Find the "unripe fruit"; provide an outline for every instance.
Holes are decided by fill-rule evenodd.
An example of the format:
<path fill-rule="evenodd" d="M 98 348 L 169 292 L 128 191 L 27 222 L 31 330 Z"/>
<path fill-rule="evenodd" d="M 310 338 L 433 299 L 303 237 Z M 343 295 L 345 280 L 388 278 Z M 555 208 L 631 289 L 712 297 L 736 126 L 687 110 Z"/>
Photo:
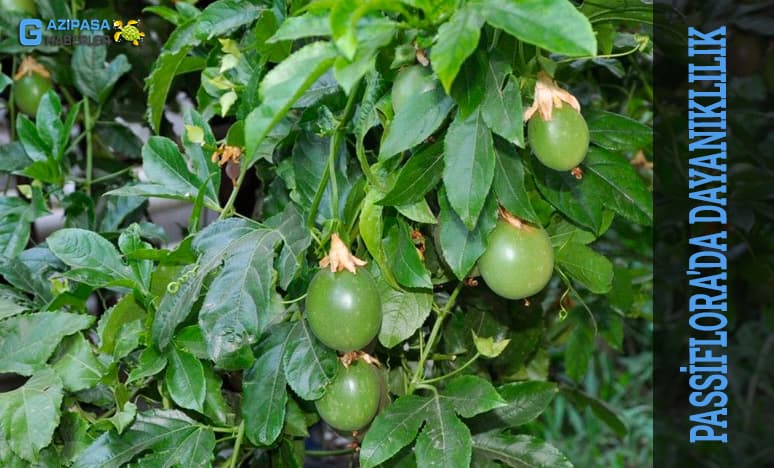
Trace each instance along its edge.
<path fill-rule="evenodd" d="M 381 302 L 375 282 L 370 274 L 362 268 L 355 274 L 345 270 L 335 273 L 324 269 L 318 271 L 310 283 L 306 300 L 307 319 L 311 329 L 317 338 L 327 346 L 341 352 L 347 352 L 362 349 L 378 334 L 382 318 Z"/>
<path fill-rule="evenodd" d="M 528 142 L 538 160 L 549 168 L 560 171 L 568 171 L 578 166 L 584 159 L 588 150 L 589 142 L 589 131 L 585 120 L 581 114 L 570 106 L 565 104 L 561 107 L 554 107 L 552 111 L 552 119 L 548 121 L 543 120 L 539 114 L 534 115 L 529 121 L 528 128 Z"/>
<path fill-rule="evenodd" d="M 381 381 L 375 368 L 368 363 L 357 360 L 347 368 L 341 367 L 333 380 L 326 389 L 324 396 L 315 402 L 316 408 L 322 419 L 333 428 L 342 431 L 353 431 L 361 429 L 369 424 L 378 411 L 381 397 Z"/>
<path fill-rule="evenodd" d="M 42 96 L 52 88 L 52 82 L 50 78 L 37 73 L 31 70 L 13 83 L 13 93 L 14 101 L 18 109 L 24 113 L 31 116 L 35 115 Z"/>
<path fill-rule="evenodd" d="M 537 294 L 547 285 L 551 278 L 554 265 L 554 251 L 549 237 L 545 230 L 540 227 L 534 227 L 525 224 L 518 228 L 501 219 L 489 236 L 487 249 L 479 260 L 478 264 L 482 278 L 489 288 L 499 296 L 509 299 L 521 299 Z"/>

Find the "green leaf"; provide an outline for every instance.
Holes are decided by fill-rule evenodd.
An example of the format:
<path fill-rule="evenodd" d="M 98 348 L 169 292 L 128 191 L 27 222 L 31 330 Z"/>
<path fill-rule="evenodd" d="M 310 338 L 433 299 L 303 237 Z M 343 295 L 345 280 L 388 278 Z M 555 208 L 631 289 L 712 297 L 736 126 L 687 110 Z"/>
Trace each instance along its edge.
<path fill-rule="evenodd" d="M 154 343 L 161 349 L 165 348 L 171 340 L 176 327 L 187 317 L 199 295 L 206 275 L 222 264 L 223 257 L 228 254 L 231 243 L 249 234 L 254 229 L 254 225 L 244 220 L 234 218 L 225 221 L 214 223 L 198 233 L 193 242 L 194 249 L 202 253 L 199 263 L 199 268 L 196 274 L 186 281 L 180 281 L 179 290 L 175 293 L 168 293 L 164 295 L 158 307 L 151 330 Z"/>
<path fill-rule="evenodd" d="M 486 201 L 492 183 L 496 163 L 491 133 L 484 124 L 480 110 L 463 119 L 458 115 L 449 127 L 444 142 L 444 162 L 443 179 L 449 203 L 469 230 L 473 230 Z"/>
<path fill-rule="evenodd" d="M 442 398 L 433 398 L 425 413 L 426 423 L 424 427 L 417 438 L 415 449 L 417 465 L 423 467 L 453 467 L 466 468 L 470 466 L 472 447 L 472 443 L 470 431 L 466 425 L 456 416 L 453 407 Z"/>
<path fill-rule="evenodd" d="M 398 399 L 379 413 L 371 424 L 369 429 L 366 433 L 361 446 L 360 455 L 360 463 L 363 468 L 372 468 L 391 458 L 403 448 L 414 440 L 424 420 L 428 408 L 435 400 L 414 395 L 408 395 Z"/>
<path fill-rule="evenodd" d="M 379 154 L 379 159 L 385 159 L 416 146 L 423 142 L 439 128 L 446 118 L 453 104 L 453 100 L 438 86 L 415 96 L 401 107 L 384 133 Z"/>
<path fill-rule="evenodd" d="M 13 258 L 23 251 L 29 240 L 31 231 L 30 222 L 37 216 L 33 207 L 25 202 L 20 198 L 14 197 L 0 197 L 0 217 L 4 221 L 0 226 L 0 255 L 9 258 Z"/>
<path fill-rule="evenodd" d="M 275 249 L 281 239 L 276 230 L 256 229 L 231 244 L 223 259 L 223 267 L 209 288 L 199 315 L 199 323 L 206 337 L 210 357 L 219 365 L 230 358 L 249 353 L 248 345 L 253 338 L 261 333 L 268 324 L 268 311 L 274 286 L 273 258 Z"/>
<path fill-rule="evenodd" d="M 99 103 L 104 103 L 118 79 L 130 70 L 131 66 L 125 54 L 118 54 L 111 62 L 107 62 L 107 47 L 103 45 L 99 46 L 89 46 L 83 45 L 75 47 L 71 61 L 74 84 L 81 93 Z"/>
<path fill-rule="evenodd" d="M 431 291 L 409 291 L 393 289 L 382 277 L 377 280 L 382 306 L 382 322 L 378 337 L 381 344 L 387 348 L 392 348 L 412 336 L 422 325 L 429 315 L 431 310 L 433 298 Z"/>
<path fill-rule="evenodd" d="M 93 387 L 98 384 L 107 370 L 103 364 L 97 359 L 93 352 L 90 344 L 81 333 L 64 338 L 52 362 L 53 368 L 61 379 L 65 389 L 72 392 L 78 391 Z"/>
<path fill-rule="evenodd" d="M 51 148 L 51 155 L 57 160 L 61 159 L 64 149 L 64 145 L 68 137 L 65 131 L 64 125 L 60 119 L 61 109 L 61 102 L 58 96 L 52 89 L 44 94 L 39 103 L 36 115 L 36 125 L 39 136 L 47 148 Z"/>
<path fill-rule="evenodd" d="M 385 18 L 364 18 L 358 29 L 358 46 L 353 56 L 349 59 L 343 55 L 337 58 L 334 65 L 334 75 L 337 81 L 348 95 L 356 83 L 367 73 L 375 68 L 377 54 L 380 49 L 391 42 L 397 29 L 396 23 Z"/>
<path fill-rule="evenodd" d="M 487 58 L 485 53 L 481 52 L 476 52 L 465 61 L 455 79 L 451 89 L 451 95 L 457 105 L 457 112 L 460 118 L 465 118 L 475 111 L 478 110 L 486 95 L 486 78 Z"/>
<path fill-rule="evenodd" d="M 423 148 L 412 155 L 401 169 L 394 184 L 388 193 L 377 203 L 381 205 L 398 206 L 415 203 L 424 199 L 426 193 L 433 189 L 441 179 L 444 159 L 442 142 L 439 141 Z"/>
<path fill-rule="evenodd" d="M 573 242 L 568 242 L 556 251 L 556 262 L 570 277 L 584 286 L 594 293 L 599 294 L 607 293 L 612 288 L 613 274 L 613 264 L 606 258 L 585 245 Z"/>
<path fill-rule="evenodd" d="M 396 220 L 391 226 L 382 242 L 391 270 L 398 282 L 402 285 L 409 288 L 432 288 L 429 272 L 427 271 L 411 238 L 408 225 L 400 220 Z"/>
<path fill-rule="evenodd" d="M 562 217 L 556 217 L 546 228 L 551 239 L 552 245 L 557 250 L 566 244 L 570 242 L 586 245 L 596 240 L 596 236 L 588 231 L 581 228 L 567 221 Z"/>
<path fill-rule="evenodd" d="M 497 217 L 497 208 L 495 198 L 490 195 L 474 230 L 469 231 L 451 207 L 444 193 L 440 192 L 438 196 L 440 208 L 439 222 L 440 238 L 440 244 L 443 257 L 456 277 L 461 280 L 469 273 L 478 259 L 483 253 L 486 247 L 486 239 L 496 223 Z"/>
<path fill-rule="evenodd" d="M 141 379 L 151 377 L 161 372 L 167 365 L 167 356 L 158 352 L 155 348 L 151 346 L 143 350 L 139 358 L 137 367 L 131 370 L 125 384 L 128 384 Z"/>
<path fill-rule="evenodd" d="M 359 224 L 360 236 L 369 252 L 378 266 L 383 280 L 390 286 L 396 289 L 400 289 L 394 277 L 389 269 L 388 261 L 384 251 L 382 240 L 383 228 L 383 207 L 375 203 L 385 195 L 376 188 L 371 187 L 366 194 L 363 203 L 359 219 Z"/>
<path fill-rule="evenodd" d="M 135 404 L 131 402 L 126 402 L 120 410 L 117 410 L 115 414 L 108 419 L 110 421 L 116 430 L 118 434 L 121 434 L 135 419 L 137 412 L 137 408 Z"/>
<path fill-rule="evenodd" d="M 76 412 L 65 411 L 61 416 L 58 432 L 62 440 L 63 444 L 61 454 L 63 459 L 71 463 L 86 447 L 92 443 L 95 437 L 89 434 L 90 424 L 83 416 Z M 0 445 L 2 445 L 2 440 L 0 437 Z M 0 462 L 2 459 L 2 455 L 0 455 Z"/>
<path fill-rule="evenodd" d="M 97 233 L 88 230 L 71 228 L 73 229 L 62 229 L 55 232 L 47 238 L 47 243 L 50 250 L 66 264 L 75 269 L 72 273 L 77 274 L 80 280 L 94 287 L 102 287 L 113 284 L 120 284 L 126 286 L 135 286 L 135 281 L 133 273 L 123 262 L 119 253 L 111 243 Z"/>
<path fill-rule="evenodd" d="M 27 156 L 32 160 L 38 162 L 44 162 L 48 160 L 51 152 L 51 147 L 46 144 L 39 134 L 35 125 L 26 115 L 18 113 L 16 121 L 17 136 L 22 145 Z"/>
<path fill-rule="evenodd" d="M 201 179 L 189 170 L 188 163 L 179 150 L 176 144 L 166 137 L 152 136 L 142 148 L 143 169 L 149 182 L 126 186 L 106 193 L 110 195 L 139 196 L 179 199 L 193 202 L 196 198 L 199 188 L 205 185 L 205 179 Z M 220 208 L 214 189 L 209 195 L 205 195 L 204 202 L 205 206 L 215 209 Z"/>
<path fill-rule="evenodd" d="M 525 145 L 523 127 L 524 127 L 521 95 L 517 80 L 510 76 L 510 66 L 505 60 L 493 55 L 486 65 L 486 93 L 481 106 L 482 115 L 487 126 L 495 133 L 511 143 L 523 148 Z"/>
<path fill-rule="evenodd" d="M 412 221 L 424 224 L 437 224 L 438 221 L 426 200 L 421 200 L 413 204 L 397 206 L 396 208 L 400 214 Z"/>
<path fill-rule="evenodd" d="M 251 2 L 246 3 L 240 0 L 217 0 L 206 7 L 197 18 L 197 24 L 195 36 L 200 40 L 209 40 L 216 37 L 226 36 L 243 26 L 248 25 L 255 21 L 265 7 Z"/>
<path fill-rule="evenodd" d="M 583 165 L 584 173 L 583 183 L 588 179 L 591 183 L 589 189 L 595 191 L 603 196 L 604 205 L 633 222 L 644 225 L 651 225 L 653 218 L 653 207 L 651 195 L 644 182 L 625 157 L 602 149 L 591 147 Z"/>
<path fill-rule="evenodd" d="M 212 366 L 209 362 L 204 362 L 204 372 L 206 384 L 206 394 L 204 404 L 204 413 L 210 420 L 219 425 L 223 426 L 232 424 L 234 419 L 234 415 L 229 405 L 224 398 L 222 390 L 223 380 L 214 370 Z"/>
<path fill-rule="evenodd" d="M 496 161 L 495 172 L 493 180 L 493 188 L 500 204 L 513 215 L 533 223 L 540 224 L 540 220 L 533 207 L 525 185 L 525 175 L 521 158 L 511 145 L 507 150 L 503 145 L 495 144 Z"/>
<path fill-rule="evenodd" d="M 186 133 L 182 136 L 182 140 L 186 155 L 195 175 L 195 183 L 199 183 L 196 190 L 204 192 L 198 196 L 204 196 L 213 201 L 218 200 L 218 194 L 221 181 L 221 170 L 217 163 L 212 161 L 210 152 L 206 150 L 203 145 L 193 142 Z M 216 146 L 216 140 L 206 119 L 193 109 L 189 109 L 184 114 L 184 124 L 201 129 L 201 136 L 204 145 Z M 202 183 L 206 189 L 201 191 Z"/>
<path fill-rule="evenodd" d="M 283 246 L 275 264 L 279 274 L 278 283 L 281 288 L 286 289 L 297 272 L 305 252 L 311 244 L 312 238 L 309 230 L 305 228 L 304 220 L 294 204 L 289 203 L 283 212 L 266 220 L 265 226 L 274 229 L 279 235 L 282 240 Z"/>
<path fill-rule="evenodd" d="M 32 309 L 32 305 L 24 294 L 20 291 L 6 286 L 0 285 L 0 320 L 17 315 Z"/>
<path fill-rule="evenodd" d="M 575 325 L 565 348 L 564 358 L 565 362 L 565 369 L 569 377 L 578 383 L 585 374 L 594 349 L 595 329 L 590 317 L 584 310 L 577 308 L 570 313 L 568 318 L 572 320 Z"/>
<path fill-rule="evenodd" d="M 498 393 L 489 381 L 473 375 L 464 375 L 453 379 L 448 382 L 445 389 L 441 393 L 441 398 L 451 403 L 457 413 L 464 418 L 470 418 L 478 414 L 482 413 L 505 406 L 506 402 Z"/>
<path fill-rule="evenodd" d="M 265 342 L 260 345 L 261 353 L 253 365 L 245 374 L 243 382 L 244 396 L 243 395 L 242 413 L 245 423 L 245 432 L 249 440 L 257 445 L 269 445 L 273 444 L 282 431 L 285 418 L 288 396 L 285 377 L 282 364 L 284 354 L 290 338 L 290 327 L 284 325 L 273 329 Z"/>
<path fill-rule="evenodd" d="M 600 419 L 619 437 L 624 437 L 628 432 L 628 428 L 626 424 L 615 412 L 608 404 L 603 401 L 593 397 L 577 389 L 562 386 L 561 391 L 565 395 L 580 409 L 587 407 L 591 408 L 593 413 Z"/>
<path fill-rule="evenodd" d="M 198 423 L 178 410 L 152 410 L 139 414 L 133 424 L 121 436 L 111 432 L 104 433 L 91 444 L 72 465 L 79 468 L 105 468 L 122 466 L 131 461 L 137 456 L 148 451 L 157 457 L 157 463 L 168 466 L 182 466 L 194 468 L 210 467 L 214 457 L 215 434 L 209 427 Z M 144 466 L 158 466 L 154 464 Z"/>
<path fill-rule="evenodd" d="M 525 468 L 572 468 L 572 464 L 559 450 L 545 442 L 532 436 L 523 434 L 517 435 L 493 432 L 487 432 L 473 436 L 473 448 L 477 458 L 481 457 L 493 461 L 498 461 L 510 467 Z"/>
<path fill-rule="evenodd" d="M 0 93 L 2 93 L 5 89 L 5 88 L 13 83 L 13 80 L 8 76 L 2 73 L 0 73 Z"/>
<path fill-rule="evenodd" d="M 298 50 L 266 74 L 259 87 L 259 92 L 262 99 L 261 105 L 252 111 L 245 120 L 246 154 L 251 155 L 255 153 L 257 147 L 279 121 L 284 118 L 291 107 L 313 83 L 329 69 L 333 63 L 336 56 L 335 46 L 326 42 L 315 42 Z"/>
<path fill-rule="evenodd" d="M 87 315 L 74 314 L 62 312 L 41 312 L 32 314 L 16 316 L 2 320 L 0 328 L 0 372 L 9 372 L 28 376 L 45 367 L 46 362 L 62 339 L 67 336 L 89 327 L 94 322 L 94 317 Z"/>
<path fill-rule="evenodd" d="M 477 1 L 474 6 L 489 24 L 523 41 L 540 47 L 554 53 L 572 56 L 595 55 L 597 48 L 596 39 L 588 19 L 576 9 L 569 0 L 523 0 L 516 2 L 505 0 Z"/>
<path fill-rule="evenodd" d="M 308 419 L 309 413 L 304 413 L 296 401 L 292 398 L 288 398 L 285 414 L 285 420 L 283 428 L 283 433 L 289 435 L 297 437 L 306 438 L 310 436 L 310 434 L 307 428 L 309 424 Z M 318 415 L 314 414 L 315 418 Z"/>
<path fill-rule="evenodd" d="M 465 5 L 454 13 L 450 19 L 439 28 L 431 54 L 432 67 L 437 74 L 447 92 L 451 91 L 451 86 L 463 62 L 476 48 L 479 42 L 480 30 L 484 22 L 483 18 L 472 5 Z"/>
<path fill-rule="evenodd" d="M 36 462 L 40 451 L 51 443 L 55 428 L 59 425 L 60 413 L 60 407 L 63 395 L 62 383 L 54 371 L 49 369 L 42 369 L 31 377 L 23 386 L 11 391 L 0 394 L 0 439 L 0 443 L 6 442 L 15 455 L 29 462 Z"/>
<path fill-rule="evenodd" d="M 159 131 L 167 96 L 173 80 L 177 74 L 188 53 L 190 47 L 186 46 L 175 52 L 164 51 L 154 63 L 150 73 L 145 82 L 148 96 L 147 101 L 147 119 L 155 133 Z"/>
<path fill-rule="evenodd" d="M 534 381 L 525 381 L 506 384 L 497 388 L 498 392 L 506 403 L 506 405 L 496 409 L 490 414 L 483 416 L 484 423 L 494 426 L 517 427 L 535 419 L 546 409 L 558 392 L 557 386 L 554 382 Z"/>
<path fill-rule="evenodd" d="M 494 337 L 480 337 L 473 331 L 471 331 L 473 336 L 473 341 L 476 348 L 477 352 L 486 357 L 491 358 L 499 356 L 507 347 L 511 340 L 509 339 L 501 339 L 496 342 Z"/>
<path fill-rule="evenodd" d="M 644 150 L 652 147 L 653 132 L 650 127 L 626 116 L 605 111 L 596 110 L 587 117 L 587 122 L 591 142 L 613 152 Z"/>
<path fill-rule="evenodd" d="M 279 29 L 265 42 L 274 43 L 282 41 L 289 41 L 311 37 L 326 37 L 331 35 L 331 29 L 328 15 L 320 14 L 315 12 L 287 18 L 281 23 Z"/>
<path fill-rule="evenodd" d="M 331 382 L 337 370 L 338 362 L 336 353 L 319 342 L 314 336 L 304 320 L 299 320 L 293 324 L 289 334 L 287 347 L 283 357 L 283 366 L 288 384 L 298 396 L 306 400 L 316 400 L 322 397 L 325 391 L 325 387 Z"/>
<path fill-rule="evenodd" d="M 144 310 L 136 303 L 132 295 L 126 295 L 119 300 L 114 307 L 107 310 L 100 318 L 97 329 L 100 339 L 100 352 L 107 354 L 113 354 L 115 350 L 117 340 L 120 335 L 121 328 L 126 324 L 134 321 L 143 319 L 146 315 Z"/>
<path fill-rule="evenodd" d="M 206 383 L 204 377 L 204 371 L 202 363 L 192 355 L 173 346 L 167 354 L 168 364 L 165 375 L 165 383 L 172 399 L 181 407 L 202 412 L 206 391 Z"/>
<path fill-rule="evenodd" d="M 173 339 L 174 345 L 179 349 L 191 354 L 197 358 L 203 360 L 208 358 L 207 345 L 203 332 L 198 325 L 191 325 L 182 329 L 176 333 Z"/>

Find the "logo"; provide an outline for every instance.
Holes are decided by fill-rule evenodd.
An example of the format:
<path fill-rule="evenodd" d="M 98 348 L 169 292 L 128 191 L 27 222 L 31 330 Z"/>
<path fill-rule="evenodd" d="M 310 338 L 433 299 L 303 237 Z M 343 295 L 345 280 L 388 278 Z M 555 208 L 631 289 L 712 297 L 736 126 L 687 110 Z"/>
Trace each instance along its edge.
<path fill-rule="evenodd" d="M 40 18 L 25 18 L 19 22 L 19 44 L 30 47 L 44 44 L 48 46 L 75 46 L 79 45 L 98 46 L 110 44 L 110 32 L 116 30 L 112 37 L 114 42 L 128 41 L 135 46 L 139 46 L 146 34 L 138 29 L 140 19 L 130 20 L 125 23 L 120 20 L 112 20 L 112 28 L 110 20 L 93 18 L 83 19 L 50 19 L 46 25 Z"/>
<path fill-rule="evenodd" d="M 42 44 L 42 36 L 43 24 L 41 20 L 36 18 L 24 18 L 19 24 L 19 40 L 21 45 L 26 46 L 36 46 Z"/>
<path fill-rule="evenodd" d="M 116 30 L 113 36 L 115 42 L 120 42 L 123 40 L 131 43 L 135 46 L 139 46 L 140 41 L 145 37 L 145 33 L 139 30 L 136 25 L 138 25 L 140 21 L 139 19 L 135 20 L 130 20 L 125 24 L 120 20 L 114 20 L 113 25 Z"/>

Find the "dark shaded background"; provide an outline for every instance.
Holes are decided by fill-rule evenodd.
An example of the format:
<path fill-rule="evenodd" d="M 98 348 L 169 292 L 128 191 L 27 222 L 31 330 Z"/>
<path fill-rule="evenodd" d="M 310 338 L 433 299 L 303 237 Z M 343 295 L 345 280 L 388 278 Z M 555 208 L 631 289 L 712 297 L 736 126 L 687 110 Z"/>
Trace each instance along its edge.
<path fill-rule="evenodd" d="M 774 141 L 772 105 L 774 101 L 774 2 L 673 2 L 656 4 L 655 103 L 655 270 L 654 299 L 656 322 L 654 341 L 655 353 L 655 466 L 708 467 L 774 466 L 774 426 L 770 423 L 774 410 L 774 369 L 768 357 L 774 349 L 774 271 L 773 206 L 774 160 L 771 156 Z M 689 236 L 705 234 L 706 225 L 688 226 L 687 221 L 689 210 L 687 176 L 688 159 L 687 110 L 687 30 L 689 25 L 707 33 L 724 23 L 728 29 L 727 49 L 728 201 L 728 287 L 729 301 L 728 320 L 729 412 L 728 443 L 689 443 L 689 375 L 679 373 L 679 367 L 688 363 L 688 281 L 686 274 L 689 252 L 687 248 Z"/>

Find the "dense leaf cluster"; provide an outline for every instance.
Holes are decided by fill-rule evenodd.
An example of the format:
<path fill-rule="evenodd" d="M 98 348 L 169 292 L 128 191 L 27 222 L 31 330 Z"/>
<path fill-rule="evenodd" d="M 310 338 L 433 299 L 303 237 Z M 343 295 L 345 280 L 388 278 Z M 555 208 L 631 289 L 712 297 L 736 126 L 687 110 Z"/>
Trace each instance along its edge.
<path fill-rule="evenodd" d="M 620 350 L 624 316 L 639 315 L 649 286 L 648 267 L 625 252 L 627 242 L 645 242 L 653 214 L 644 155 L 650 153 L 649 103 L 627 99 L 648 86 L 649 37 L 638 33 L 649 20 L 648 8 L 636 1 L 603 0 L 577 7 L 567 0 L 479 1 L 215 1 L 200 9 L 186 2 L 144 9 L 160 32 L 173 25 L 147 74 L 144 99 L 129 77 L 143 70 L 142 47 L 153 48 L 151 33 L 139 49 L 78 46 L 71 51 L 39 48 L 33 52 L 53 73 L 55 88 L 43 96 L 34 117 L 14 112 L 11 142 L 0 147 L 0 171 L 18 176 L 18 195 L 0 197 L 0 371 L 30 378 L 16 389 L 0 394 L 0 466 L 207 466 L 228 460 L 231 466 L 300 466 L 305 456 L 304 440 L 318 419 L 313 402 L 323 396 L 340 366 L 337 353 L 317 340 L 304 319 L 304 294 L 334 232 L 367 264 L 379 291 L 383 317 L 377 340 L 365 350 L 382 362 L 383 407 L 366 432 L 355 435 L 361 466 L 572 466 L 559 449 L 522 429 L 541 414 L 560 389 L 591 408 L 620 435 L 627 429 L 608 406 L 571 387 L 584 375 L 600 338 Z M 553 280 L 544 291 L 524 303 L 502 300 L 474 279 L 500 208 L 548 232 L 557 259 Z M 541 69 L 579 96 L 592 144 L 581 167 L 583 177 L 543 167 L 529 152 L 523 116 Z M 167 234 L 147 218 L 148 198 L 180 199 L 193 209 L 181 242 L 166 245 Z M 65 226 L 31 247 L 31 222 L 62 207 Z M 395 75 L 409 67 L 420 67 L 428 82 L 399 99 Z M 177 136 L 163 115 L 176 112 L 172 92 L 183 90 L 196 102 L 179 112 L 183 126 Z M 142 145 L 126 121 L 140 122 L 136 101 L 146 102 L 145 116 L 153 134 Z M 40 14 L 61 17 L 77 14 L 61 2 L 38 1 Z M 242 154 L 225 172 L 213 156 L 228 147 Z M 566 348 L 563 364 L 549 370 L 549 354 L 559 346 Z M 257 200 L 248 210 L 235 208 L 239 191 Z M 22 53 L 9 37 L 0 45 L 9 54 Z M 0 74 L 0 90 L 15 87 L 12 78 Z M 208 212 L 219 219 L 204 224 Z"/>

